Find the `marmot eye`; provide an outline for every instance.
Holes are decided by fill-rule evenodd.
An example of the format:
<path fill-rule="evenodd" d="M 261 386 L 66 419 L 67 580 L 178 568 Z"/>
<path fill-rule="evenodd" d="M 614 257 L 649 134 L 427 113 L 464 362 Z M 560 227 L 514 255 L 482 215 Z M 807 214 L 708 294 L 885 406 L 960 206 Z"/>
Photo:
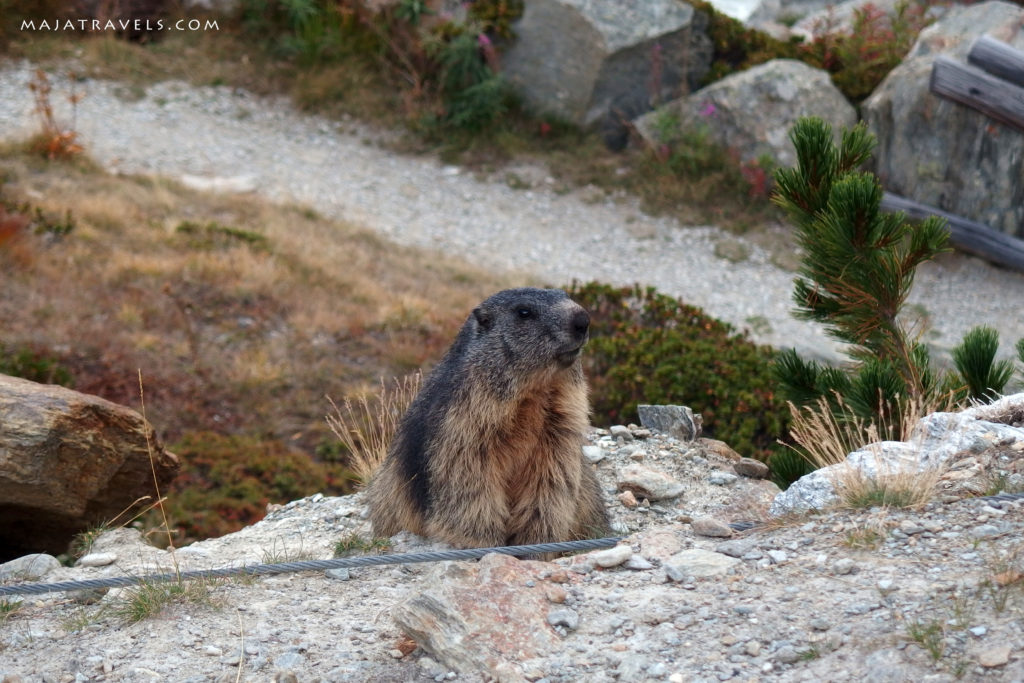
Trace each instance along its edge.
<path fill-rule="evenodd" d="M 533 317 L 533 312 L 531 308 L 522 307 L 517 309 L 516 314 L 521 319 L 527 319 Z"/>

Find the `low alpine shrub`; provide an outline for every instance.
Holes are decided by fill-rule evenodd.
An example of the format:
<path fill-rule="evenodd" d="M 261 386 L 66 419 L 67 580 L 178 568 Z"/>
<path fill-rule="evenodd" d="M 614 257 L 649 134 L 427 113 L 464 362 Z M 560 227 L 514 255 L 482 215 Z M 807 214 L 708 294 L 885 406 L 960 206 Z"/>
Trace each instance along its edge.
<path fill-rule="evenodd" d="M 637 422 L 637 404 L 683 404 L 702 414 L 705 435 L 725 441 L 743 455 L 764 460 L 778 449 L 776 439 L 786 431 L 788 419 L 785 405 L 777 395 L 769 367 L 774 354 L 771 348 L 756 344 L 724 322 L 714 319 L 698 308 L 648 288 L 611 286 L 595 282 L 571 285 L 569 295 L 591 313 L 591 340 L 583 359 L 592 391 L 592 404 L 597 424 Z"/>

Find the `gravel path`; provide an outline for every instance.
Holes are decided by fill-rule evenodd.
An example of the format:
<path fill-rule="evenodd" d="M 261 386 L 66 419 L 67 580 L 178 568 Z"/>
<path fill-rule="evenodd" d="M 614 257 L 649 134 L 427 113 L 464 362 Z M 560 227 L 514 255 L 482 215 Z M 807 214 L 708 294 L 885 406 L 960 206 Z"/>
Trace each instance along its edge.
<path fill-rule="evenodd" d="M 817 327 L 793 320 L 789 312 L 793 274 L 774 265 L 765 249 L 750 243 L 750 256 L 738 264 L 714 256 L 715 243 L 736 238 L 713 226 L 683 226 L 674 219 L 644 215 L 632 197 L 608 198 L 590 187 L 559 194 L 543 168 L 518 168 L 516 173 L 533 181 L 531 189 L 514 189 L 500 177 L 480 179 L 430 157 L 400 155 L 371 142 L 378 136 L 356 123 L 331 121 L 298 113 L 282 100 L 265 100 L 231 88 L 197 88 L 175 81 L 150 86 L 141 100 L 125 99 L 118 83 L 90 81 L 78 87 L 87 94 L 78 106 L 77 129 L 87 150 L 100 164 L 114 172 L 152 174 L 251 190 L 274 201 L 301 203 L 327 215 L 363 224 L 401 243 L 442 249 L 488 267 L 523 271 L 552 284 L 594 279 L 623 284 L 639 282 L 680 297 L 737 326 L 751 328 L 756 340 L 834 359 L 835 347 Z M 925 309 L 934 329 L 928 339 L 940 348 L 953 346 L 973 324 L 990 324 L 1001 331 L 1004 356 L 1024 333 L 1020 304 L 1024 299 L 1024 277 L 963 256 L 952 256 L 920 269 L 912 301 Z M 8 63 L 0 71 L 0 140 L 24 137 L 36 128 L 28 87 L 32 67 L 26 63 Z M 67 84 L 55 77 L 54 100 L 60 116 Z"/>

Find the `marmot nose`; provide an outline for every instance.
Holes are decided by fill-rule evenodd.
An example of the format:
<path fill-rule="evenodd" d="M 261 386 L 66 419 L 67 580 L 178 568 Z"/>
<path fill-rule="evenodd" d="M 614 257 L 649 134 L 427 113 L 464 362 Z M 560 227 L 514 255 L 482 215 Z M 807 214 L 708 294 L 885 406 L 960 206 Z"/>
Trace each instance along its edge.
<path fill-rule="evenodd" d="M 587 334 L 590 322 L 590 315 L 584 310 L 581 309 L 573 314 L 571 321 L 571 329 L 576 335 L 581 338 Z"/>

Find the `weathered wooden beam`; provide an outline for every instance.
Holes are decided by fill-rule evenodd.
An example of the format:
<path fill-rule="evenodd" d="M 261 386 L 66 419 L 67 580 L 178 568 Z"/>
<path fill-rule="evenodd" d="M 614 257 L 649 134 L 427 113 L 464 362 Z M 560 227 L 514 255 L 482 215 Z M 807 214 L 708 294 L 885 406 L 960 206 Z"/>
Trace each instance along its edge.
<path fill-rule="evenodd" d="M 1024 130 L 1024 88 L 1012 84 L 996 77 L 978 68 L 961 64 L 948 57 L 940 55 L 934 60 L 929 89 L 936 94 L 969 106 L 1005 124 Z"/>
<path fill-rule="evenodd" d="M 1018 86 L 1024 87 L 1024 51 L 1018 50 L 1005 43 L 995 39 L 988 35 L 983 35 L 975 41 L 968 55 L 968 63 L 981 69 L 992 75 Z"/>
<path fill-rule="evenodd" d="M 912 220 L 923 220 L 933 215 L 943 218 L 947 221 L 950 232 L 950 243 L 959 250 L 972 254 L 992 263 L 1024 273 L 1024 241 L 1013 236 L 995 230 L 985 225 L 914 201 L 885 191 L 880 207 L 885 211 L 893 212 L 902 211 Z"/>

